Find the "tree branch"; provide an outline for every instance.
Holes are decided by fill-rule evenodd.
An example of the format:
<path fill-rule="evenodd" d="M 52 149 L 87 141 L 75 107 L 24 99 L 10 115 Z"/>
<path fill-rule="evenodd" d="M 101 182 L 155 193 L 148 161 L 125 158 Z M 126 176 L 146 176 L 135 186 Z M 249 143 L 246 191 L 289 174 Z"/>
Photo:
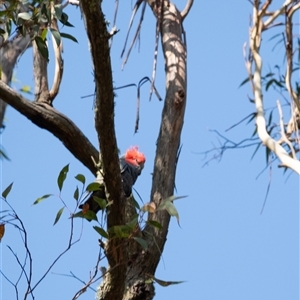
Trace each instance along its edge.
<path fill-rule="evenodd" d="M 185 18 L 188 14 L 193 4 L 194 0 L 187 0 L 186 6 L 185 7 L 182 11 L 181 14 L 182 22 L 183 22 Z"/>
<path fill-rule="evenodd" d="M 151 200 L 155 202 L 157 208 L 161 201 L 174 194 L 177 154 L 180 143 L 180 137 L 182 128 L 186 102 L 186 51 L 182 37 L 182 29 L 180 13 L 174 4 L 164 0 L 162 15 L 161 29 L 162 45 L 165 59 L 166 79 L 166 96 L 163 110 L 160 130 L 158 138 L 153 177 L 151 196 Z M 152 243 L 149 259 L 153 265 L 148 269 L 148 273 L 153 274 L 160 258 L 160 251 L 162 252 L 166 238 L 170 217 L 166 211 L 160 211 L 154 214 L 149 214 L 149 220 L 153 220 L 157 221 L 162 225 L 163 229 L 159 230 L 151 226 L 146 226 L 145 230 L 155 237 L 156 244 Z M 154 253 L 156 253 L 156 257 L 153 259 Z M 157 249 L 157 244 L 160 250 Z"/>
<path fill-rule="evenodd" d="M 57 44 L 53 35 L 51 35 L 52 37 L 52 42 L 54 51 L 55 61 L 55 70 L 54 75 L 53 84 L 49 93 L 50 99 L 52 103 L 59 91 L 60 85 L 62 80 L 63 72 L 63 62 L 62 55 L 61 55 L 63 48 L 63 46 L 62 39 L 59 46 L 57 46 Z M 52 21 L 52 25 L 51 25 L 55 30 L 59 31 L 59 29 L 57 25 L 57 21 L 58 20 L 54 19 Z"/>
<path fill-rule="evenodd" d="M 101 2 L 94 0 L 83 0 L 80 3 L 84 16 L 86 29 L 88 35 L 94 68 L 96 88 L 95 115 L 95 125 L 98 136 L 101 153 L 101 158 L 108 201 L 113 201 L 113 205 L 109 205 L 107 217 L 107 227 L 110 228 L 116 225 L 125 225 L 124 197 L 121 186 L 121 181 L 117 143 L 115 134 L 114 111 L 114 100 L 112 71 L 110 57 L 109 39 L 111 37 L 107 30 L 107 24 L 101 6 Z M 101 289 L 102 294 L 98 296 L 102 299 L 121 299 L 124 291 L 127 266 L 127 253 L 124 244 L 124 240 L 117 238 L 109 238 L 107 245 L 106 252 L 110 270 Z"/>
<path fill-rule="evenodd" d="M 264 108 L 263 104 L 261 79 L 262 65 L 262 59 L 259 53 L 261 39 L 262 27 L 262 21 L 259 15 L 259 1 L 256 0 L 254 4 L 253 17 L 253 27 L 251 28 L 250 39 L 250 48 L 253 56 L 254 66 L 253 82 L 254 88 L 254 99 L 257 113 L 256 118 L 257 132 L 259 137 L 263 144 L 276 154 L 281 161 L 284 166 L 290 168 L 296 172 L 296 173 L 300 174 L 300 162 L 292 158 L 281 145 L 270 136 L 266 129 L 266 122 L 264 114 Z"/>
<path fill-rule="evenodd" d="M 32 102 L 26 99 L 9 87 L 0 80 L 0 98 L 10 105 L 30 120 L 39 127 L 47 130 L 60 139 L 68 150 L 80 161 L 95 175 L 97 170 L 91 158 L 91 156 L 95 158 L 99 157 L 99 153 L 77 126 L 67 117 L 46 103 L 38 103 Z"/>

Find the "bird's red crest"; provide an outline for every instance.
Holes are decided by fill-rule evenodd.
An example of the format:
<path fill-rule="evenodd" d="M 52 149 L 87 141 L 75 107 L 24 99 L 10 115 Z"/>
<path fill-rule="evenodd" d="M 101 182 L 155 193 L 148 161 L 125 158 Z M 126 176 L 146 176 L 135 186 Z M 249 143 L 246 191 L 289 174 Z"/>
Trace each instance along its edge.
<path fill-rule="evenodd" d="M 126 151 L 125 155 L 125 159 L 130 162 L 141 164 L 145 163 L 146 159 L 144 154 L 138 151 L 138 147 L 136 146 L 131 148 L 130 148 Z"/>

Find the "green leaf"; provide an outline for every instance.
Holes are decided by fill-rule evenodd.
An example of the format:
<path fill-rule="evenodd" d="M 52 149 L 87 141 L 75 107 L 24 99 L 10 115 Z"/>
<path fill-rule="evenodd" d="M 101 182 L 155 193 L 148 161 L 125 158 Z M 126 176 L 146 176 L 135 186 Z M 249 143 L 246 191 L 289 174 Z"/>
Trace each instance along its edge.
<path fill-rule="evenodd" d="M 61 36 L 60 34 L 56 29 L 50 28 L 50 30 L 56 42 L 58 48 L 60 46 L 61 42 Z"/>
<path fill-rule="evenodd" d="M 163 228 L 161 224 L 158 222 L 154 220 L 150 220 L 149 222 L 148 220 L 148 223 L 155 227 L 159 229 L 162 229 Z"/>
<path fill-rule="evenodd" d="M 269 127 L 270 126 L 272 122 L 272 118 L 273 110 L 272 110 L 269 116 L 268 123 L 267 127 L 268 126 Z"/>
<path fill-rule="evenodd" d="M 32 205 L 35 205 L 46 199 L 51 196 L 53 195 L 51 194 L 47 194 L 43 196 L 36 199 Z"/>
<path fill-rule="evenodd" d="M 6 153 L 5 152 L 3 148 L 1 149 L 0 147 L 0 159 L 4 159 L 3 158 L 7 160 L 10 160 Z"/>
<path fill-rule="evenodd" d="M 63 206 L 58 212 L 55 219 L 53 226 L 58 222 L 63 212 L 64 208 Z"/>
<path fill-rule="evenodd" d="M 20 91 L 28 94 L 32 94 L 31 91 L 31 87 L 28 85 L 24 85 L 24 86 L 20 88 Z"/>
<path fill-rule="evenodd" d="M 2 192 L 2 196 L 5 200 L 6 198 L 10 192 L 12 188 L 13 184 L 13 182 Z"/>
<path fill-rule="evenodd" d="M 110 236 L 118 238 L 128 238 L 132 232 L 132 230 L 130 230 L 128 226 L 124 225 L 118 225 L 111 227 L 108 231 Z"/>
<path fill-rule="evenodd" d="M 109 236 L 107 232 L 102 228 L 97 226 L 93 226 L 94 229 L 103 237 L 107 239 L 109 238 Z"/>
<path fill-rule="evenodd" d="M 31 19 L 31 15 L 29 13 L 25 12 L 22 12 L 18 14 L 18 18 L 25 20 L 27 20 Z"/>
<path fill-rule="evenodd" d="M 250 80 L 249 75 L 247 78 L 243 80 L 239 86 L 239 88 L 245 84 Z"/>
<path fill-rule="evenodd" d="M 178 224 L 179 225 L 180 225 L 179 222 L 179 215 L 177 210 L 175 206 L 172 202 L 169 202 L 166 208 L 166 209 L 171 216 L 175 216 L 177 220 Z"/>
<path fill-rule="evenodd" d="M 265 147 L 266 149 L 266 164 L 268 164 L 270 153 L 271 155 L 271 150 L 267 147 Z"/>
<path fill-rule="evenodd" d="M 139 210 L 140 208 L 140 206 L 133 196 L 131 195 L 130 199 L 135 208 Z"/>
<path fill-rule="evenodd" d="M 104 199 L 100 198 L 96 196 L 92 196 L 94 201 L 98 203 L 98 204 L 102 210 L 106 207 L 107 201 Z"/>
<path fill-rule="evenodd" d="M 68 16 L 67 14 L 63 12 L 61 15 L 61 18 L 58 20 L 64 25 L 70 27 L 75 27 L 70 23 L 68 21 Z"/>
<path fill-rule="evenodd" d="M 179 219 L 179 215 L 177 210 L 173 203 L 173 201 L 183 198 L 188 197 L 186 196 L 175 196 L 173 195 L 163 200 L 157 209 L 158 210 L 167 210 L 167 211 L 171 216 L 175 216 L 177 220 L 179 226 L 180 226 Z"/>
<path fill-rule="evenodd" d="M 62 13 L 62 5 L 60 4 L 58 4 L 54 6 L 55 12 L 55 16 L 58 18 L 56 19 L 61 19 Z"/>
<path fill-rule="evenodd" d="M 75 176 L 75 180 L 76 179 L 82 183 L 83 184 L 85 184 L 85 180 L 86 182 L 85 177 L 85 176 L 81 174 L 79 174 Z"/>
<path fill-rule="evenodd" d="M 78 201 L 79 195 L 79 190 L 77 186 L 74 192 L 74 195 L 73 196 L 76 201 Z"/>
<path fill-rule="evenodd" d="M 255 125 L 255 129 L 252 135 L 253 138 L 257 133 L 257 125 Z"/>
<path fill-rule="evenodd" d="M 150 277 L 149 278 L 148 280 L 152 280 L 152 282 L 154 281 L 160 285 L 164 287 L 166 287 L 170 285 L 180 284 L 186 282 L 184 281 L 165 281 L 158 279 L 153 276 L 149 274 L 146 275 Z"/>
<path fill-rule="evenodd" d="M 98 219 L 96 215 L 93 211 L 89 210 L 87 211 L 83 214 L 83 213 L 84 212 L 80 211 L 73 215 L 73 218 L 83 218 L 88 220 L 89 221 L 93 220 L 98 221 Z"/>
<path fill-rule="evenodd" d="M 134 237 L 133 239 L 141 245 L 144 250 L 146 250 L 148 248 L 148 244 L 147 241 L 139 237 Z"/>
<path fill-rule="evenodd" d="M 135 216 L 131 221 L 125 224 L 127 227 L 128 225 L 128 229 L 130 230 L 133 230 L 137 224 L 138 222 L 138 216 Z"/>
<path fill-rule="evenodd" d="M 252 113 L 251 116 L 246 124 L 248 124 L 256 117 L 256 113 Z"/>
<path fill-rule="evenodd" d="M 95 191 L 99 190 L 102 185 L 97 182 L 93 182 L 91 183 L 86 187 L 86 191 L 92 192 Z"/>
<path fill-rule="evenodd" d="M 47 32 L 48 34 L 48 29 L 46 28 L 44 28 L 40 36 L 44 42 L 46 40 Z"/>
<path fill-rule="evenodd" d="M 262 143 L 258 143 L 258 144 L 254 152 L 251 157 L 251 161 L 253 159 L 259 148 L 261 144 Z"/>
<path fill-rule="evenodd" d="M 166 209 L 169 205 L 169 203 L 173 203 L 171 202 L 179 199 L 185 198 L 188 196 L 175 196 L 173 195 L 169 197 L 162 200 L 158 208 L 157 209 L 157 210 L 161 210 Z"/>
<path fill-rule="evenodd" d="M 77 39 L 73 36 L 69 34 L 65 33 L 60 33 L 60 35 L 61 37 L 69 39 L 77 43 L 78 43 Z"/>
<path fill-rule="evenodd" d="M 267 82 L 265 89 L 267 92 L 269 88 L 275 81 L 275 79 L 271 79 L 271 80 Z"/>
<path fill-rule="evenodd" d="M 58 178 L 57 179 L 58 186 L 60 191 L 62 190 L 63 184 L 67 176 L 67 174 L 69 170 L 69 164 L 67 164 L 67 165 L 63 167 L 59 174 Z"/>
<path fill-rule="evenodd" d="M 44 58 L 48 61 L 49 61 L 49 54 L 48 49 L 46 43 L 41 37 L 37 36 L 36 35 L 35 40 L 36 44 L 38 48 L 38 49 Z"/>

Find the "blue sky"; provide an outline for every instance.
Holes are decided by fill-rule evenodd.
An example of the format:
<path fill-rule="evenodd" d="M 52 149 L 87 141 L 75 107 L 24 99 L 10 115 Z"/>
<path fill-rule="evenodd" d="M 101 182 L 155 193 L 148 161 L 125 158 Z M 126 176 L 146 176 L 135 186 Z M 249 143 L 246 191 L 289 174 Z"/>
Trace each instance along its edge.
<path fill-rule="evenodd" d="M 221 162 L 211 161 L 208 166 L 202 167 L 205 162 L 202 152 L 212 148 L 218 141 L 216 135 L 208 130 L 215 129 L 236 142 L 251 136 L 254 130 L 254 124 L 243 124 L 226 133 L 226 129 L 254 111 L 254 107 L 246 98 L 252 93 L 248 86 L 237 88 L 246 75 L 242 50 L 244 42 L 248 41 L 249 19 L 252 10 L 249 1 L 215 1 L 196 1 L 184 24 L 187 35 L 188 53 L 188 96 L 184 127 L 181 141 L 183 146 L 178 167 L 176 180 L 177 194 L 189 196 L 175 202 L 179 212 L 181 228 L 177 225 L 176 219 L 172 219 L 162 260 L 156 272 L 156 277 L 163 280 L 185 280 L 183 284 L 164 288 L 156 285 L 156 299 L 201 299 L 212 300 L 227 299 L 234 300 L 299 299 L 299 177 L 295 174 L 283 174 L 274 162 L 271 174 L 268 169 L 257 178 L 266 165 L 265 150 L 261 149 L 251 161 L 254 147 L 225 152 Z M 57 176 L 62 167 L 70 162 L 70 170 L 61 196 L 72 210 L 75 206 L 73 193 L 78 183 L 74 178 L 78 173 L 84 174 L 89 182 L 93 181 L 93 175 L 75 159 L 53 135 L 37 127 L 13 109 L 8 107 L 5 122 L 6 128 L 0 138 L 11 161 L 1 161 L 1 191 L 14 180 L 14 186 L 8 199 L 23 220 L 29 235 L 29 246 L 32 252 L 34 268 L 33 281 L 37 281 L 53 260 L 66 247 L 69 234 L 69 216 L 66 210 L 57 225 L 52 226 L 56 213 L 62 206 L 56 181 Z M 79 9 L 68 7 L 67 12 L 75 28 L 63 28 L 62 32 L 70 33 L 78 39 L 79 45 L 66 40 L 64 44 L 64 76 L 59 95 L 53 105 L 73 120 L 96 147 L 97 142 L 93 116 L 93 99 L 80 97 L 94 92 L 91 60 Z M 135 186 L 145 203 L 149 200 L 156 142 L 163 103 L 154 98 L 149 102 L 149 85 L 145 84 L 142 89 L 139 133 L 134 134 L 136 107 L 136 92 L 134 88 L 118 90 L 116 100 L 116 128 L 119 148 L 123 153 L 130 145 L 138 145 L 148 158 L 145 167 Z M 70 299 L 83 286 L 78 280 L 60 275 L 72 272 L 86 282 L 96 262 L 98 250 L 98 236 L 90 223 L 84 221 L 81 239 L 56 265 L 36 290 L 36 299 Z M 151 76 L 154 45 L 155 23 L 154 18 L 148 7 L 142 30 L 139 48 L 135 47 L 123 72 L 120 57 L 132 8 L 130 4 L 121 2 L 117 26 L 120 30 L 113 40 L 112 57 L 114 83 L 116 87 L 131 83 L 137 83 L 145 76 Z M 7 245 L 22 258 L 24 253 L 20 236 L 13 227 L 7 226 L 5 235 L 0 245 L 1 257 L 0 268 L 13 282 L 17 280 L 20 270 Z M 32 65 L 32 54 L 30 49 L 20 58 L 14 76 L 21 82 L 13 84 L 17 88 L 24 84 L 33 86 Z M 283 63 L 283 47 L 271 51 L 276 41 L 267 41 L 275 31 L 264 37 L 262 51 L 267 54 L 266 68 Z M 165 94 L 163 57 L 160 52 L 156 84 L 161 96 Z M 14 299 L 14 288 L 2 277 L 0 284 L 3 299 Z M 266 107 L 271 107 L 280 96 L 271 91 L 265 98 Z M 108 20 L 113 20 L 114 5 L 106 1 L 104 9 Z M 56 195 L 37 205 L 31 206 L 37 198 L 48 193 Z M 271 175 L 271 186 L 264 212 L 260 214 Z M 74 236 L 79 237 L 81 232 L 81 221 L 77 219 Z M 94 291 L 88 291 L 80 299 L 94 299 Z M 23 277 L 19 285 L 20 295 L 24 293 L 25 282 Z M 184 7 L 184 1 L 177 1 L 179 8 Z M 280 2 L 274 0 L 273 9 Z M 289 118 L 286 110 L 285 121 Z M 296 26 L 295 33 L 300 31 Z"/>

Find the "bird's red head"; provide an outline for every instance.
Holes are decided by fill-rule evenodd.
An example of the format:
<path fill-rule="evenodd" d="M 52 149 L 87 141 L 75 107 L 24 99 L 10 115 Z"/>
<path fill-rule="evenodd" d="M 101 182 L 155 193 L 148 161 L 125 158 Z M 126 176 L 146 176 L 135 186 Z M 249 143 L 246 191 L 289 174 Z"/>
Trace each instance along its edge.
<path fill-rule="evenodd" d="M 136 146 L 131 148 L 130 148 L 126 151 L 125 156 L 125 160 L 129 163 L 136 166 L 143 166 L 146 160 L 145 155 L 142 153 L 138 151 L 138 147 Z"/>

